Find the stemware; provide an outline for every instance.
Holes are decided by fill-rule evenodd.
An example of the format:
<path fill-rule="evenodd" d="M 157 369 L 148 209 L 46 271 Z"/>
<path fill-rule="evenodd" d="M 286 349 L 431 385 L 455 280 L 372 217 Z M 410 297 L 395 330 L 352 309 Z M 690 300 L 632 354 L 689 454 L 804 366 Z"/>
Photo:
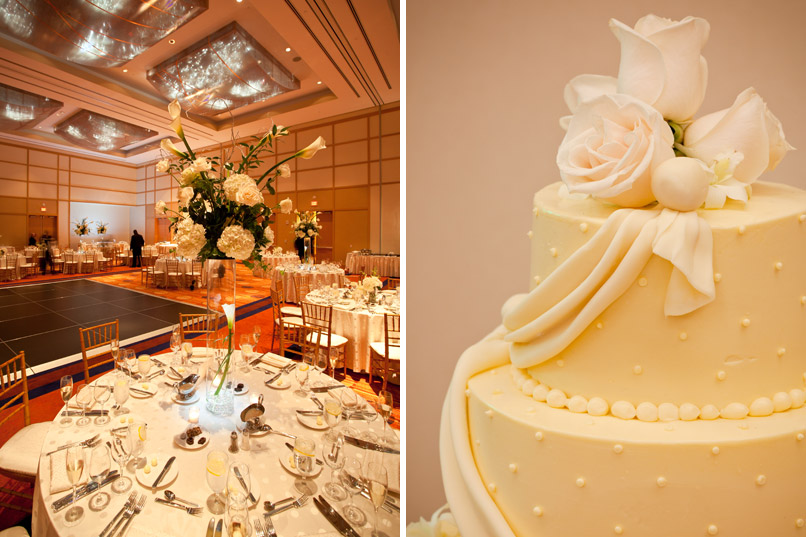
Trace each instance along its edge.
<path fill-rule="evenodd" d="M 295 479 L 295 488 L 301 493 L 311 496 L 316 493 L 316 485 L 309 478 L 316 472 L 315 461 L 315 455 L 316 443 L 312 438 L 301 436 L 297 436 L 294 445 L 293 456 L 295 467 L 301 478 Z"/>
<path fill-rule="evenodd" d="M 385 390 L 381 390 L 378 395 L 376 405 L 377 410 L 383 420 L 383 440 L 389 442 L 394 442 L 397 440 L 396 436 L 388 431 L 388 422 L 392 412 L 394 398 L 392 393 Z"/>
<path fill-rule="evenodd" d="M 80 407 L 82 411 L 82 416 L 76 423 L 77 426 L 82 427 L 89 425 L 92 421 L 86 417 L 86 410 L 92 405 L 93 399 L 93 388 L 87 384 L 83 384 L 76 395 L 76 402 Z"/>
<path fill-rule="evenodd" d="M 89 457 L 88 466 L 90 479 L 99 485 L 104 480 L 111 470 L 111 459 L 109 447 L 104 442 L 92 447 L 89 453 Z M 88 505 L 91 511 L 100 511 L 106 508 L 110 501 L 110 495 L 106 492 L 100 491 L 91 498 Z"/>
<path fill-rule="evenodd" d="M 110 420 L 109 416 L 104 413 L 104 409 L 105 403 L 111 398 L 111 390 L 110 386 L 97 382 L 93 387 L 93 395 L 95 400 L 101 404 L 101 415 L 96 417 L 93 424 L 99 425 L 103 425 L 109 422 Z"/>
<path fill-rule="evenodd" d="M 227 504 L 226 523 L 229 537 L 248 537 L 252 533 L 248 521 L 248 504 L 247 497 L 243 492 L 242 488 L 237 492 L 229 491 L 227 498 Z"/>
<path fill-rule="evenodd" d="M 121 494 L 129 490 L 132 485 L 132 480 L 123 474 L 123 469 L 129 459 L 129 455 L 123 442 L 120 438 L 115 437 L 111 440 L 115 444 L 110 444 L 112 457 L 119 466 L 119 473 L 120 477 L 113 482 L 111 486 L 113 492 L 117 494 Z"/>
<path fill-rule="evenodd" d="M 340 401 L 334 397 L 330 396 L 326 398 L 324 405 L 324 416 L 326 424 L 332 429 L 338 425 L 342 416 L 342 405 Z"/>
<path fill-rule="evenodd" d="M 329 365 L 328 360 L 326 353 L 316 349 L 310 358 L 311 363 L 316 371 L 318 371 L 320 377 L 324 375 Z"/>
<path fill-rule="evenodd" d="M 147 439 L 147 424 L 142 421 L 135 421 L 128 424 L 128 433 L 126 439 L 127 449 L 126 449 L 133 464 L 134 469 L 137 469 L 142 461 L 139 456 L 144 452 L 145 447 L 145 443 Z"/>
<path fill-rule="evenodd" d="M 60 390 L 62 399 L 65 404 L 65 411 L 68 411 L 68 403 L 73 391 L 73 380 L 71 375 L 66 375 L 60 378 Z M 60 427 L 66 427 L 72 424 L 72 418 L 68 417 L 64 417 L 59 421 Z"/>
<path fill-rule="evenodd" d="M 193 344 L 189 342 L 185 342 L 181 344 L 182 349 L 181 350 L 184 355 L 183 360 L 185 363 L 189 363 L 193 355 Z"/>
<path fill-rule="evenodd" d="M 364 525 L 367 521 L 366 514 L 359 508 L 354 505 L 353 500 L 354 496 L 362 491 L 364 487 L 361 464 L 359 460 L 353 457 L 345 457 L 345 462 L 342 470 L 339 475 L 339 480 L 349 495 L 349 500 L 344 509 L 344 514 L 348 521 L 354 525 L 360 527 Z"/>
<path fill-rule="evenodd" d="M 66 511 L 64 523 L 69 527 L 77 525 L 84 518 L 84 509 L 80 506 L 76 505 L 76 489 L 82 475 L 84 468 L 84 451 L 81 445 L 68 448 L 66 454 L 66 473 L 73 490 L 72 501 L 72 506 Z"/>
<path fill-rule="evenodd" d="M 118 416 L 128 413 L 128 409 L 122 406 L 127 400 L 129 396 L 129 379 L 121 373 L 115 378 L 114 387 L 114 396 L 117 407 L 114 414 Z"/>
<path fill-rule="evenodd" d="M 256 323 L 253 327 L 253 337 L 254 343 L 256 348 L 258 344 L 261 336 L 261 332 L 262 332 L 260 324 Z"/>
<path fill-rule="evenodd" d="M 182 343 L 181 334 L 178 327 L 173 330 L 171 335 L 170 342 L 170 347 L 173 353 L 172 364 L 176 364 L 180 362 L 179 353 Z"/>
<path fill-rule="evenodd" d="M 120 353 L 119 339 L 115 338 L 110 341 L 110 351 L 116 368 L 120 366 L 118 364 Z"/>
<path fill-rule="evenodd" d="M 130 372 L 132 372 L 134 367 L 136 363 L 136 355 L 134 349 L 123 349 L 122 352 Z"/>
<path fill-rule="evenodd" d="M 386 468 L 380 462 L 369 462 L 366 466 L 364 474 L 364 478 L 366 485 L 369 490 L 370 497 L 375 511 L 375 518 L 372 532 L 369 534 L 373 537 L 388 537 L 386 534 L 378 529 L 378 510 L 385 502 L 388 489 L 388 478 Z"/>
<path fill-rule="evenodd" d="M 227 482 L 227 466 L 228 458 L 226 453 L 222 451 L 212 451 L 207 455 L 206 472 L 207 484 L 214 493 L 207 498 L 206 504 L 211 513 L 215 515 L 220 515 L 224 513 L 226 504 L 220 494 L 226 490 Z"/>
<path fill-rule="evenodd" d="M 295 369 L 295 377 L 299 384 L 298 389 L 293 393 L 300 397 L 307 398 L 308 392 L 307 388 L 307 384 L 309 376 L 309 372 L 310 368 L 309 364 L 303 362 L 299 364 Z"/>
<path fill-rule="evenodd" d="M 331 479 L 323 488 L 324 495 L 330 499 L 337 501 L 341 501 L 347 499 L 347 491 L 337 480 L 339 476 L 339 472 L 344 466 L 345 462 L 344 437 L 335 431 L 330 431 L 323 437 L 322 448 L 322 455 L 325 462 L 331 469 Z"/>
<path fill-rule="evenodd" d="M 151 359 L 150 355 L 145 354 L 138 356 L 137 361 L 138 371 L 143 379 L 146 379 L 151 367 Z"/>
<path fill-rule="evenodd" d="M 250 371 L 249 362 L 252 358 L 254 347 L 252 341 L 253 339 L 251 335 L 247 334 L 241 334 L 239 341 L 239 346 L 241 353 L 241 364 L 242 368 L 246 371 Z"/>
<path fill-rule="evenodd" d="M 234 497 L 241 496 L 247 498 L 251 490 L 251 480 L 249 467 L 246 463 L 240 462 L 232 462 L 229 466 L 227 477 L 227 491 L 228 497 Z"/>

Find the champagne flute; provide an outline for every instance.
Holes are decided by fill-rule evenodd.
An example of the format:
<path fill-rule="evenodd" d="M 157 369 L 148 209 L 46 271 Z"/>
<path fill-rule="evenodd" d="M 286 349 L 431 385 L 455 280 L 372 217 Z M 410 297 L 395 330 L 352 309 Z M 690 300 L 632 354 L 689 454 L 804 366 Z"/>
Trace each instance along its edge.
<path fill-rule="evenodd" d="M 115 366 L 118 367 L 118 363 L 120 352 L 119 340 L 116 338 L 110 341 L 110 350 Z"/>
<path fill-rule="evenodd" d="M 181 338 L 181 334 L 178 327 L 173 330 L 170 339 L 170 347 L 173 352 L 172 364 L 176 364 L 179 358 L 178 354 L 181 348 L 182 341 Z"/>
<path fill-rule="evenodd" d="M 90 479 L 99 485 L 107 476 L 111 469 L 111 459 L 109 447 L 105 443 L 101 443 L 90 449 L 88 465 Z M 89 501 L 89 508 L 93 511 L 102 511 L 109 503 L 111 498 L 108 493 L 102 491 L 95 494 Z"/>
<path fill-rule="evenodd" d="M 144 452 L 145 444 L 147 437 L 147 424 L 142 421 L 134 421 L 128 425 L 128 432 L 126 440 L 128 454 L 132 460 L 134 468 L 137 469 L 141 462 L 139 455 Z"/>
<path fill-rule="evenodd" d="M 249 362 L 252 358 L 254 347 L 252 343 L 252 337 L 248 334 L 241 334 L 239 341 L 239 348 L 240 348 L 243 365 L 244 370 L 248 372 L 250 369 Z"/>
<path fill-rule="evenodd" d="M 82 446 L 74 446 L 67 449 L 66 456 L 66 471 L 68 479 L 72 487 L 72 505 L 65 514 L 64 524 L 69 527 L 75 526 L 83 520 L 84 513 L 84 509 L 80 506 L 75 505 L 76 501 L 76 489 L 84 469 L 84 455 Z"/>
<path fill-rule="evenodd" d="M 375 512 L 375 518 L 372 532 L 370 533 L 371 537 L 388 537 L 387 534 L 378 529 L 378 510 L 385 502 L 388 489 L 388 478 L 386 468 L 380 462 L 369 462 L 366 467 L 364 474 L 364 480 L 369 491 L 370 496 Z"/>
<path fill-rule="evenodd" d="M 334 431 L 330 431 L 323 437 L 322 448 L 322 455 L 325 462 L 331 469 L 331 478 L 329 482 L 325 484 L 323 492 L 326 497 L 335 501 L 341 501 L 347 499 L 347 492 L 344 487 L 340 485 L 337 479 L 339 475 L 339 471 L 344 467 L 345 461 L 344 439 L 342 435 Z"/>
<path fill-rule="evenodd" d="M 89 425 L 92 421 L 86 417 L 86 410 L 92 405 L 93 399 L 93 390 L 91 386 L 87 384 L 83 384 L 76 395 L 76 402 L 81 408 L 82 412 L 82 416 L 76 423 L 77 426 L 82 427 Z"/>
<path fill-rule="evenodd" d="M 342 405 L 340 401 L 334 397 L 329 396 L 324 403 L 324 416 L 326 424 L 332 429 L 340 422 L 342 415 Z"/>
<path fill-rule="evenodd" d="M 261 336 L 261 332 L 262 332 L 260 324 L 256 323 L 253 327 L 253 338 L 255 346 L 256 348 L 258 344 Z"/>
<path fill-rule="evenodd" d="M 207 484 L 214 493 L 207 499 L 206 504 L 211 513 L 215 515 L 222 515 L 225 511 L 225 503 L 220 494 L 226 490 L 227 482 L 227 466 L 228 458 L 226 453 L 222 451 L 212 451 L 207 455 L 206 472 Z"/>
<path fill-rule="evenodd" d="M 93 387 L 93 395 L 95 400 L 101 404 L 101 415 L 96 417 L 94 421 L 95 425 L 103 425 L 109 422 L 110 420 L 109 416 L 104 413 L 104 409 L 105 403 L 111 398 L 111 390 L 110 386 L 97 382 Z"/>
<path fill-rule="evenodd" d="M 378 412 L 383 420 L 383 437 L 384 441 L 389 441 L 394 442 L 397 438 L 391 433 L 391 440 L 387 429 L 388 425 L 388 422 L 392 412 L 394 398 L 392 393 L 385 390 L 381 390 L 378 395 L 376 405 Z"/>
<path fill-rule="evenodd" d="M 240 462 L 232 462 L 229 466 L 227 477 L 227 489 L 228 497 L 234 497 L 241 496 L 246 500 L 251 490 L 251 480 L 249 467 L 246 463 Z"/>
<path fill-rule="evenodd" d="M 344 510 L 344 514 L 348 521 L 354 525 L 360 527 L 364 525 L 367 521 L 366 514 L 359 508 L 354 505 L 353 500 L 354 496 L 362 491 L 364 487 L 361 464 L 358 459 L 351 457 L 346 457 L 343 469 L 339 475 L 340 482 L 349 494 L 349 501 Z"/>
<path fill-rule="evenodd" d="M 60 390 L 62 399 L 65 404 L 65 413 L 69 412 L 69 407 L 68 403 L 73 391 L 73 380 L 71 375 L 66 375 L 60 378 Z M 60 427 L 66 427 L 72 424 L 72 418 L 66 416 L 59 421 Z"/>
<path fill-rule="evenodd" d="M 114 396 L 117 407 L 115 412 L 115 416 L 119 416 L 127 413 L 130 411 L 121 405 L 125 403 L 129 396 L 129 379 L 121 374 L 115 379 L 114 388 Z"/>
<path fill-rule="evenodd" d="M 293 454 L 294 465 L 301 478 L 295 481 L 295 488 L 301 493 L 311 496 L 316 493 L 316 485 L 308 478 L 315 473 L 315 452 L 316 446 L 315 441 L 311 438 L 302 436 L 298 436 L 295 440 Z"/>
<path fill-rule="evenodd" d="M 121 494 L 129 490 L 132 485 L 132 480 L 127 476 L 123 476 L 123 469 L 129 458 L 129 455 L 123 442 L 120 438 L 114 437 L 112 441 L 114 445 L 110 444 L 112 447 L 111 451 L 113 459 L 119 464 L 119 473 L 120 477 L 113 482 L 111 488 L 117 494 Z"/>

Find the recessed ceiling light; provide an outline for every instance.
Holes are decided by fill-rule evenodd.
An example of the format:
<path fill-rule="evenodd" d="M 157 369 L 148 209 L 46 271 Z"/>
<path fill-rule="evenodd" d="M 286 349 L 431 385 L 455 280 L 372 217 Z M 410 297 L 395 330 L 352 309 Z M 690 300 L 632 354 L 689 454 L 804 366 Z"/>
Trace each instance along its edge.
<path fill-rule="evenodd" d="M 175 39 L 171 39 L 167 42 L 169 42 L 169 44 L 174 44 L 176 43 Z"/>
<path fill-rule="evenodd" d="M 128 69 L 123 69 L 123 72 L 126 73 L 128 72 Z"/>
<path fill-rule="evenodd" d="M 237 3 L 242 3 L 243 0 L 236 0 Z"/>
<path fill-rule="evenodd" d="M 320 85 L 322 84 L 322 81 L 317 81 L 317 84 Z"/>
<path fill-rule="evenodd" d="M 291 52 L 291 48 L 289 47 L 288 47 L 284 50 L 287 52 Z"/>

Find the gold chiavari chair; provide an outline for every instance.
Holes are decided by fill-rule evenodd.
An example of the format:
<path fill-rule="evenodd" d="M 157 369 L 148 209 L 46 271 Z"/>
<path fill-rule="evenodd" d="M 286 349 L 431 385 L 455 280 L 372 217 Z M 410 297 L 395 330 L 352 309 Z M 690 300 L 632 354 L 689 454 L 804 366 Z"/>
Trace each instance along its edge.
<path fill-rule="evenodd" d="M 165 287 L 167 288 L 172 286 L 178 288 L 182 285 L 183 275 L 179 270 L 179 260 L 169 257 L 164 260 L 166 266 L 164 280 L 165 278 Z"/>
<path fill-rule="evenodd" d="M 391 290 L 399 289 L 401 281 L 400 278 L 395 278 L 389 277 L 386 281 L 386 289 Z"/>
<path fill-rule="evenodd" d="M 197 259 L 193 259 L 190 264 L 190 271 L 185 274 L 185 285 L 191 289 L 197 288 L 201 287 L 202 279 L 203 262 Z"/>
<path fill-rule="evenodd" d="M 283 314 L 281 306 L 282 302 L 276 290 L 271 290 L 274 324 L 272 334 L 271 349 L 273 349 L 275 340 L 279 337 L 279 354 L 283 356 L 288 352 L 302 357 L 304 342 L 304 324 L 301 317 L 287 316 Z"/>
<path fill-rule="evenodd" d="M 302 317 L 302 312 L 301 307 L 289 305 L 286 301 L 286 297 L 283 278 L 280 277 L 276 279 L 275 285 L 280 306 L 280 308 L 284 316 L 293 317 Z"/>
<path fill-rule="evenodd" d="M 215 318 L 209 319 L 207 314 L 179 314 L 179 322 L 181 341 L 184 343 L 186 339 L 194 335 L 214 333 L 216 328 L 215 325 Z"/>
<path fill-rule="evenodd" d="M 344 336 L 332 333 L 332 306 L 315 304 L 305 301 L 301 302 L 302 310 L 302 317 L 305 330 L 304 347 L 304 356 L 325 354 L 328 366 L 331 371 L 331 375 L 335 377 L 335 370 L 339 365 L 339 360 L 344 368 L 345 377 L 347 372 L 346 363 L 343 357 L 344 347 L 348 341 Z"/>
<path fill-rule="evenodd" d="M 295 303 L 301 304 L 310 291 L 311 282 L 311 278 L 310 274 L 294 273 L 293 278 L 295 289 L 296 299 Z"/>
<path fill-rule="evenodd" d="M 14 279 L 16 268 L 16 256 L 10 256 L 2 255 L 0 258 L 0 281 L 8 281 Z"/>
<path fill-rule="evenodd" d="M 400 352 L 401 330 L 401 322 L 400 315 L 384 314 L 384 342 L 374 342 L 370 344 L 370 358 L 369 379 L 370 385 L 373 380 L 373 375 L 379 376 L 382 380 L 382 390 L 386 389 L 388 378 L 392 375 L 399 375 L 401 355 Z"/>
<path fill-rule="evenodd" d="M 108 347 L 112 340 L 119 340 L 119 319 L 114 321 L 101 324 L 92 327 L 79 329 L 81 342 L 81 349 L 84 368 L 84 375 L 85 382 L 90 383 L 90 369 L 99 367 L 109 363 L 113 363 L 114 360 Z"/>
<path fill-rule="evenodd" d="M 76 274 L 78 270 L 78 263 L 76 260 L 76 256 L 75 252 L 71 251 L 66 251 L 63 253 L 64 261 L 64 274 Z"/>
<path fill-rule="evenodd" d="M 4 429 L 12 427 L 15 421 L 9 421 L 22 410 L 23 426 L 0 447 L 0 474 L 12 479 L 33 485 L 36 480 L 42 446 L 49 429 L 50 424 L 46 422 L 31 424 L 25 357 L 24 352 L 21 353 L 0 365 L 0 401 L 5 401 L 0 408 L 0 413 L 3 417 L 0 421 L 0 426 Z M 3 487 L 0 492 L 24 498 L 26 500 L 26 507 L 0 501 L 1 507 L 28 512 L 32 511 L 27 505 L 33 501 L 31 495 Z"/>

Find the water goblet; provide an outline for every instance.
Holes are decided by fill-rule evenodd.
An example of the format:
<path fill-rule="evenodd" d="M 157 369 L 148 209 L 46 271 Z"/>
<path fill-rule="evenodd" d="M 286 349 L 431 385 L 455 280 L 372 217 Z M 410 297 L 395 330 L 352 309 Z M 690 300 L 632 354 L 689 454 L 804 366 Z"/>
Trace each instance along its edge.
<path fill-rule="evenodd" d="M 68 480 L 72 486 L 73 498 L 71 507 L 66 511 L 65 516 L 64 524 L 69 527 L 74 526 L 81 522 L 84 516 L 84 509 L 80 506 L 76 506 L 76 489 L 84 469 L 84 449 L 80 446 L 74 446 L 67 449 L 66 458 L 66 469 Z"/>
<path fill-rule="evenodd" d="M 113 444 L 110 443 L 112 456 L 116 463 L 118 463 L 120 477 L 113 482 L 111 486 L 113 492 L 117 494 L 121 494 L 129 490 L 132 485 L 132 480 L 127 476 L 123 475 L 123 469 L 129 459 L 129 455 L 123 442 L 120 438 L 116 437 L 112 439 Z"/>
<path fill-rule="evenodd" d="M 134 468 L 137 469 L 146 460 L 139 457 L 145 451 L 145 443 L 147 439 L 147 424 L 142 421 L 135 421 L 128 424 L 128 433 L 126 439 L 126 448 Z"/>
<path fill-rule="evenodd" d="M 253 353 L 254 347 L 252 343 L 252 337 L 247 334 L 241 334 L 239 341 L 239 347 L 241 351 L 242 363 L 242 367 L 246 372 L 250 371 L 249 361 L 251 360 Z"/>
<path fill-rule="evenodd" d="M 344 467 L 345 461 L 344 439 L 342 435 L 336 432 L 331 430 L 323 437 L 322 446 L 322 455 L 325 462 L 331 469 L 331 479 L 323 488 L 323 493 L 326 497 L 335 501 L 341 501 L 347 499 L 347 492 L 343 486 L 337 481 L 339 475 L 339 471 Z"/>
<path fill-rule="evenodd" d="M 151 367 L 151 359 L 150 355 L 144 354 L 137 357 L 137 363 L 138 371 L 143 379 L 146 379 Z"/>
<path fill-rule="evenodd" d="M 236 496 L 240 495 L 247 498 L 251 490 L 251 479 L 249 466 L 243 462 L 234 462 L 229 465 L 227 476 L 227 490 L 228 496 Z"/>
<path fill-rule="evenodd" d="M 300 397 L 307 398 L 308 393 L 307 388 L 307 384 L 309 376 L 310 366 L 304 362 L 299 364 L 295 369 L 295 377 L 299 384 L 298 389 L 293 393 Z"/>
<path fill-rule="evenodd" d="M 324 416 L 326 424 L 331 428 L 336 427 L 340 422 L 342 415 L 342 405 L 340 401 L 334 397 L 328 396 L 324 403 Z"/>
<path fill-rule="evenodd" d="M 73 381 L 72 376 L 66 375 L 60 378 L 60 391 L 62 399 L 65 404 L 65 411 L 66 413 L 69 407 L 68 403 L 73 391 Z M 59 422 L 61 427 L 66 427 L 72 424 L 72 419 L 68 416 L 62 418 Z"/>
<path fill-rule="evenodd" d="M 340 482 L 349 494 L 349 500 L 344 509 L 344 514 L 348 521 L 355 526 L 362 527 L 367 521 L 366 515 L 361 509 L 355 506 L 353 502 L 354 496 L 362 491 L 364 487 L 361 464 L 358 459 L 351 457 L 346 457 L 343 468 L 339 475 Z"/>
<path fill-rule="evenodd" d="M 206 470 L 206 475 L 207 483 L 213 492 L 213 494 L 207 498 L 206 504 L 211 513 L 215 515 L 220 515 L 224 513 L 226 504 L 221 494 L 226 490 L 227 482 L 227 466 L 228 458 L 226 453 L 222 451 L 212 451 L 207 455 Z"/>
<path fill-rule="evenodd" d="M 104 409 L 105 403 L 111 398 L 111 390 L 110 386 L 97 382 L 93 387 L 93 395 L 95 400 L 101 404 L 101 415 L 96 417 L 94 421 L 95 425 L 103 425 L 109 422 L 110 420 L 109 416 L 104 413 Z"/>
<path fill-rule="evenodd" d="M 248 537 L 251 533 L 250 527 L 248 521 L 248 503 L 246 494 L 243 493 L 243 488 L 236 492 L 230 490 L 227 499 L 226 515 L 225 519 L 229 537 Z"/>
<path fill-rule="evenodd" d="M 121 405 L 125 403 L 129 396 L 129 378 L 120 373 L 115 379 L 114 386 L 114 396 L 117 407 L 114 414 L 116 417 L 127 413 L 130 411 Z"/>
<path fill-rule="evenodd" d="M 184 342 L 181 346 L 181 351 L 183 355 L 183 363 L 189 363 L 193 355 L 193 347 L 192 343 L 188 342 Z"/>
<path fill-rule="evenodd" d="M 86 417 L 86 410 L 92 405 L 93 399 L 93 388 L 87 384 L 83 384 L 76 395 L 76 402 L 80 407 L 82 411 L 82 416 L 76 423 L 77 426 L 82 427 L 89 425 L 92 421 Z"/>
<path fill-rule="evenodd" d="M 137 360 L 136 354 L 133 349 L 123 349 L 122 352 L 124 357 L 130 373 L 132 372 Z"/>
<path fill-rule="evenodd" d="M 170 347 L 173 353 L 172 362 L 173 366 L 174 365 L 179 362 L 179 352 L 181 348 L 182 341 L 181 334 L 178 327 L 173 330 L 170 339 Z"/>
<path fill-rule="evenodd" d="M 372 532 L 369 534 L 373 537 L 388 537 L 388 535 L 378 529 L 378 510 L 385 502 L 388 489 L 388 478 L 386 468 L 380 462 L 369 462 L 366 466 L 364 474 L 364 480 L 370 494 L 370 498 L 375 511 L 375 518 Z"/>
<path fill-rule="evenodd" d="M 107 476 L 111 469 L 111 459 L 109 447 L 105 443 L 101 443 L 91 448 L 89 455 L 88 466 L 90 479 L 99 485 Z M 110 503 L 110 495 L 103 491 L 95 494 L 89 501 L 89 508 L 93 511 L 101 511 Z"/>
<path fill-rule="evenodd" d="M 295 488 L 301 493 L 311 496 L 316 493 L 316 486 L 309 478 L 316 472 L 315 459 L 315 452 L 316 446 L 315 442 L 312 438 L 301 436 L 297 436 L 294 444 L 293 457 L 295 468 L 301 477 L 295 480 Z"/>

